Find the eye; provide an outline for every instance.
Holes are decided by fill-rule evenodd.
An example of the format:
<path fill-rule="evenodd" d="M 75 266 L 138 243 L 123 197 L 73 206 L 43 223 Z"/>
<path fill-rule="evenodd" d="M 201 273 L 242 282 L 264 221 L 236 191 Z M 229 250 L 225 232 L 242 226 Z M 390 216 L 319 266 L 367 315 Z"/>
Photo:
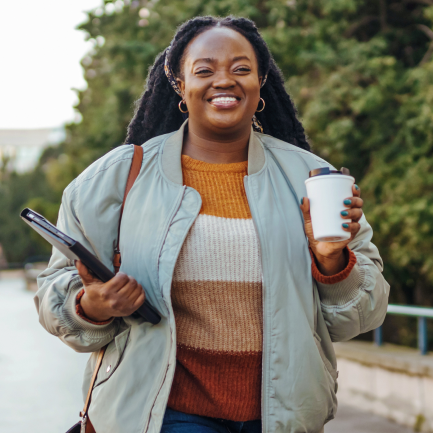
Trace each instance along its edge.
<path fill-rule="evenodd" d="M 203 69 L 196 72 L 197 76 L 199 74 L 204 74 L 211 73 L 212 71 L 208 69 Z"/>
<path fill-rule="evenodd" d="M 243 72 L 251 72 L 251 69 L 247 67 L 241 67 L 237 69 L 236 68 L 236 72 L 240 71 Z"/>

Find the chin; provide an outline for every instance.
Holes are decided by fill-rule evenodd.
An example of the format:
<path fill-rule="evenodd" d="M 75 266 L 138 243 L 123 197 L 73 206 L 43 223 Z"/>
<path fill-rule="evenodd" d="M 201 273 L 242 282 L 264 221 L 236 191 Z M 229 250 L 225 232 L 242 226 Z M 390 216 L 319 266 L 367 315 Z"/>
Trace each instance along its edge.
<path fill-rule="evenodd" d="M 208 118 L 208 122 L 213 126 L 211 127 L 224 130 L 233 129 L 239 128 L 244 123 L 244 119 L 242 117 L 231 114 L 225 114 L 224 116 L 220 116 L 216 117 Z"/>

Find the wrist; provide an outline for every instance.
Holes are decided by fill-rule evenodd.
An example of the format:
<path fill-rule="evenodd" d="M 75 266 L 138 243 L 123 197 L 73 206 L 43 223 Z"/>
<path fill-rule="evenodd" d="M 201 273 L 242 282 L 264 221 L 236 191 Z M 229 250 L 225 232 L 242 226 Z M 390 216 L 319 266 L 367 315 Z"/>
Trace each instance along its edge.
<path fill-rule="evenodd" d="M 81 310 L 86 317 L 92 321 L 97 322 L 105 322 L 111 320 L 112 316 L 110 315 L 104 314 L 104 312 L 99 309 L 94 307 L 94 305 L 85 291 L 80 300 Z"/>
<path fill-rule="evenodd" d="M 338 251 L 338 252 L 328 256 L 325 256 L 312 249 L 313 254 L 318 270 L 325 276 L 332 276 L 337 274 L 344 270 L 347 266 L 348 262 L 348 256 L 346 252 L 347 248 L 343 248 L 345 249 Z"/>

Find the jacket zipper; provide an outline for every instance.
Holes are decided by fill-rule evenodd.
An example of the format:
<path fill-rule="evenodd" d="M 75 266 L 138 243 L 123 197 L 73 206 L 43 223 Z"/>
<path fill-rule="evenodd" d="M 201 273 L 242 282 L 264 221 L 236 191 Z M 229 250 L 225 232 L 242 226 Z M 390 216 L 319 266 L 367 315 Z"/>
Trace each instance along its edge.
<path fill-rule="evenodd" d="M 169 367 L 169 360 L 168 362 L 162 380 L 160 383 L 158 391 L 156 394 L 144 429 L 143 428 L 143 433 L 146 433 L 148 429 L 150 420 L 150 415 L 152 411 L 167 376 L 168 371 Z M 173 216 L 178 212 L 181 206 L 183 198 L 185 194 L 187 187 L 188 186 L 184 185 L 182 191 L 182 195 L 181 193 L 180 199 L 173 214 Z M 190 229 L 196 218 L 195 217 L 193 223 L 189 227 L 185 234 L 185 236 L 177 253 L 175 261 L 177 261 L 181 248 Z M 162 292 L 162 298 L 165 304 L 168 313 L 167 318 L 169 318 L 170 310 Z M 170 340 L 170 347 L 168 353 L 169 358 L 170 356 L 172 344 Z M 201 209 L 199 207 L 196 217 Z M 170 332 L 172 332 L 171 330 L 170 328 Z"/>
<path fill-rule="evenodd" d="M 166 363 L 165 373 L 164 373 L 153 402 L 145 425 L 142 433 L 146 433 L 148 429 L 152 411 L 155 405 L 157 399 L 165 382 L 169 368 L 169 362 L 172 344 L 171 339 L 171 334 L 172 332 L 170 328 L 170 346 L 168 352 L 168 360 Z M 181 205 L 186 190 L 186 186 L 183 186 L 182 192 L 178 203 L 173 213 L 173 217 L 177 213 Z M 169 323 L 170 310 L 162 292 L 162 298 L 167 310 L 167 319 Z M 176 259 L 177 261 L 177 256 Z"/>
<path fill-rule="evenodd" d="M 263 272 L 263 259 L 262 261 L 262 297 L 263 329 L 262 362 L 262 371 L 261 394 L 261 401 L 262 433 L 267 431 L 266 412 L 266 404 L 267 400 L 265 397 L 265 385 L 265 373 L 268 362 L 267 355 L 266 345 L 267 325 L 267 320 L 265 320 L 266 315 L 265 312 L 265 288 Z M 257 239 L 259 243 L 261 254 L 264 254 L 261 246 L 259 234 L 256 223 L 254 217 L 254 212 L 251 199 L 248 192 L 248 176 L 244 176 L 244 185 L 248 203 L 252 217 L 253 223 L 255 228 Z"/>

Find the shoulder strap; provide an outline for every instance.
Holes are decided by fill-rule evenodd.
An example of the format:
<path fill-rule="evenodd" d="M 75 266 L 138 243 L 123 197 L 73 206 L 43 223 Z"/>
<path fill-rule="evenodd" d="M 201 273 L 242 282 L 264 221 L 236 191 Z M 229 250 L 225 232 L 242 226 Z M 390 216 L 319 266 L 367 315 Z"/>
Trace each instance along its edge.
<path fill-rule="evenodd" d="M 113 261 L 116 274 L 120 267 L 121 260 L 119 248 L 119 240 L 121 220 L 126 199 L 128 194 L 140 172 L 143 156 L 143 147 L 134 145 L 134 152 L 128 177 L 125 190 L 123 201 L 121 208 L 118 229 L 118 233 L 117 244 Z M 89 408 L 93 388 L 106 350 L 108 345 L 106 345 L 99 351 L 93 374 L 90 383 L 84 407 L 80 415 L 83 418 L 87 417 L 87 413 Z"/>
<path fill-rule="evenodd" d="M 142 164 L 143 154 L 143 147 L 134 145 L 134 152 L 129 173 L 126 185 L 125 190 L 123 201 L 121 208 L 118 226 L 118 231 L 117 244 L 114 252 L 113 263 L 116 275 L 119 270 L 121 263 L 121 255 L 119 247 L 120 233 L 121 222 L 125 203 L 128 194 L 140 172 Z"/>
<path fill-rule="evenodd" d="M 101 365 L 102 363 L 103 357 L 107 348 L 108 344 L 99 351 L 95 367 L 90 383 L 85 403 L 83 410 L 80 412 L 80 416 L 84 418 L 88 415 L 87 414 L 90 403 L 92 391 Z"/>

